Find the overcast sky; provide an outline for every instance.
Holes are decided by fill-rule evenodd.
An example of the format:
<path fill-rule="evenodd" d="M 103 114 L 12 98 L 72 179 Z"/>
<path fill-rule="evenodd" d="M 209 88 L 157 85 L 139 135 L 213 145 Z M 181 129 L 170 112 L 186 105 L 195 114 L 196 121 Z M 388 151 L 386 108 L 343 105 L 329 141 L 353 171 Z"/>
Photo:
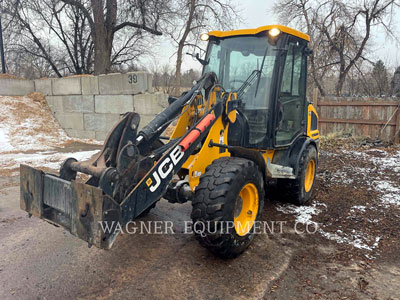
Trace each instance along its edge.
<path fill-rule="evenodd" d="M 278 22 L 277 18 L 272 11 L 273 4 L 277 0 L 247 0 L 239 2 L 243 4 L 241 4 L 242 15 L 245 23 L 240 26 L 242 28 L 254 28 L 265 25 L 277 24 Z M 400 66 L 400 46 L 386 37 L 383 31 L 373 30 L 371 40 L 374 40 L 373 48 L 374 52 L 367 57 L 373 61 L 382 59 L 389 68 L 394 70 L 395 67 Z M 175 50 L 170 41 L 165 40 L 159 44 L 156 49 L 155 61 L 160 64 L 170 64 L 174 66 L 176 61 L 176 57 L 173 54 Z M 200 69 L 200 64 L 185 54 L 183 65 L 183 69 L 186 70 L 192 68 Z M 400 38 L 400 12 L 398 12 L 394 19 L 394 29 Z"/>

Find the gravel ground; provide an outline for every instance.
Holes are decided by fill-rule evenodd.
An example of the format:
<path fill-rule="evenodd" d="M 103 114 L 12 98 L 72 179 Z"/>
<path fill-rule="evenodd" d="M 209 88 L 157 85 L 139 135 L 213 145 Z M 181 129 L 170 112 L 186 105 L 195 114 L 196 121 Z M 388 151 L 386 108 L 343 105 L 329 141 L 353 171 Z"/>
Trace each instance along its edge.
<path fill-rule="evenodd" d="M 190 220 L 190 204 L 174 205 L 162 200 L 144 220 L 173 220 L 175 234 L 162 235 L 136 234 L 119 236 L 113 249 L 107 251 L 91 248 L 62 229 L 35 218 L 30 219 L 19 208 L 19 178 L 10 174 L 0 174 L 0 299 L 222 299 L 400 299 L 400 247 L 398 222 L 400 215 L 400 148 L 377 146 L 355 146 L 354 141 L 342 140 L 324 144 L 320 153 L 318 173 L 313 197 L 309 205 L 301 207 L 281 203 L 276 197 L 267 199 L 263 214 L 263 220 L 276 226 L 273 233 L 258 235 L 248 250 L 240 258 L 225 261 L 218 259 L 199 246 L 192 235 L 182 234 L 185 220 Z M 95 146 L 78 149 L 74 147 L 64 149 L 65 153 L 96 150 Z M 313 234 L 299 233 L 308 227 Z M 275 224 L 282 224 L 282 229 Z"/>

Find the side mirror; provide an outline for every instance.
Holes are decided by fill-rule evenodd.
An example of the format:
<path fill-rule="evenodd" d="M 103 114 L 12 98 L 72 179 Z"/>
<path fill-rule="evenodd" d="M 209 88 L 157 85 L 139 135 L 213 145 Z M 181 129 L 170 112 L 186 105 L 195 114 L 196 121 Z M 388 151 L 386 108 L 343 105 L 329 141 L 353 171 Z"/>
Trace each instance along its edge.
<path fill-rule="evenodd" d="M 189 53 L 187 52 L 186 54 L 193 57 L 194 58 L 198 60 L 196 61 L 199 61 L 203 66 L 208 65 L 209 61 L 208 59 L 207 61 L 200 58 L 200 54 L 198 53 L 195 54 L 195 55 L 191 53 Z"/>

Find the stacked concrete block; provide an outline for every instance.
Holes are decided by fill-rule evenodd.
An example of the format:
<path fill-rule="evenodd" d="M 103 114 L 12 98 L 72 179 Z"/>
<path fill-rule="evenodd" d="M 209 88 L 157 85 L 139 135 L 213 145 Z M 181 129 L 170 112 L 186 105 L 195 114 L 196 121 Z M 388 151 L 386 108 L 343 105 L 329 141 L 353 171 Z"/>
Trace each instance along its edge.
<path fill-rule="evenodd" d="M 153 93 L 153 74 L 149 73 L 147 73 L 147 92 L 149 93 Z"/>
<path fill-rule="evenodd" d="M 83 113 L 64 113 L 62 114 L 58 114 L 57 119 L 62 127 L 65 129 L 71 129 L 84 131 L 83 118 Z"/>
<path fill-rule="evenodd" d="M 37 92 L 39 92 L 45 95 L 45 96 L 52 95 L 52 80 L 50 79 L 37 79 L 39 80 L 34 80 L 35 90 Z"/>
<path fill-rule="evenodd" d="M 144 72 L 131 72 L 133 73 L 119 74 L 115 74 L 101 75 L 98 77 L 99 83 L 99 90 L 100 94 L 105 95 L 133 95 L 141 93 L 144 93 L 148 91 L 148 73 Z"/>
<path fill-rule="evenodd" d="M 95 112 L 102 114 L 123 114 L 127 112 L 131 112 L 134 110 L 133 99 L 134 95 L 95 95 Z"/>
<path fill-rule="evenodd" d="M 99 88 L 98 77 L 96 76 L 90 76 L 86 77 L 81 77 L 81 81 L 82 93 L 84 95 L 98 95 L 99 93 Z"/>
<path fill-rule="evenodd" d="M 58 96 L 47 96 L 46 99 L 47 103 L 49 106 L 54 115 L 58 114 L 62 114 L 64 112 L 63 103 L 63 98 Z"/>
<path fill-rule="evenodd" d="M 5 79 L 0 79 L 0 95 L 5 96 L 22 96 L 26 95 L 35 91 L 35 88 L 34 81 L 30 80 Z"/>
<path fill-rule="evenodd" d="M 63 108 L 64 112 L 73 112 L 86 113 L 90 113 L 94 112 L 94 95 L 72 95 L 68 96 L 61 96 L 62 98 Z"/>
<path fill-rule="evenodd" d="M 81 81 L 81 77 L 69 77 L 67 78 L 62 78 L 52 79 L 52 94 L 55 95 L 81 95 L 82 93 Z"/>
<path fill-rule="evenodd" d="M 35 91 L 44 94 L 51 110 L 63 129 L 72 137 L 104 140 L 114 126 L 126 112 L 136 111 L 141 117 L 140 129 L 149 123 L 154 117 L 168 106 L 167 95 L 159 93 L 152 94 L 152 74 L 145 72 L 134 72 L 125 74 L 112 74 L 97 76 L 89 76 L 32 80 L 22 80 L 0 79 L 0 95 L 25 95 Z"/>
<path fill-rule="evenodd" d="M 168 105 L 168 95 L 161 93 L 155 93 L 151 94 L 147 93 L 145 94 L 139 94 L 134 96 L 134 106 L 135 112 L 139 113 L 141 118 L 139 129 L 143 128 L 146 125 L 159 113 L 163 111 Z"/>
<path fill-rule="evenodd" d="M 49 106 L 55 117 L 58 121 L 63 129 L 72 137 L 83 138 L 95 138 L 95 131 L 87 130 L 84 125 L 84 115 L 88 113 L 94 113 L 94 95 L 69 95 L 67 96 L 47 96 L 46 99 Z"/>
<path fill-rule="evenodd" d="M 90 131 L 107 132 L 120 120 L 120 114 L 108 114 L 86 113 L 88 114 L 84 114 L 84 127 L 85 129 Z"/>

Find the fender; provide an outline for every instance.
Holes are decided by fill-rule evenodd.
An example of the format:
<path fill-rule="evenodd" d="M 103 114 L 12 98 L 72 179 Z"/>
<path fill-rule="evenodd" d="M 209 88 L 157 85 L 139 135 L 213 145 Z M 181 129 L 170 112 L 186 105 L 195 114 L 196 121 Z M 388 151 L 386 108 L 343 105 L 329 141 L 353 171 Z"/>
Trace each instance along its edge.
<path fill-rule="evenodd" d="M 259 167 L 261 172 L 262 172 L 264 180 L 265 182 L 266 176 L 266 164 L 264 159 L 262 155 L 259 151 L 254 150 L 238 146 L 228 146 L 227 148 L 233 157 L 239 157 L 247 159 L 252 161 Z"/>
<path fill-rule="evenodd" d="M 306 148 L 310 145 L 314 146 L 316 149 L 318 154 L 318 141 L 315 140 L 311 138 L 305 136 L 301 136 L 296 143 L 294 143 L 293 147 L 290 152 L 290 156 L 289 160 L 290 166 L 294 167 L 294 172 L 296 176 L 298 175 L 300 160 L 301 157 Z"/>

